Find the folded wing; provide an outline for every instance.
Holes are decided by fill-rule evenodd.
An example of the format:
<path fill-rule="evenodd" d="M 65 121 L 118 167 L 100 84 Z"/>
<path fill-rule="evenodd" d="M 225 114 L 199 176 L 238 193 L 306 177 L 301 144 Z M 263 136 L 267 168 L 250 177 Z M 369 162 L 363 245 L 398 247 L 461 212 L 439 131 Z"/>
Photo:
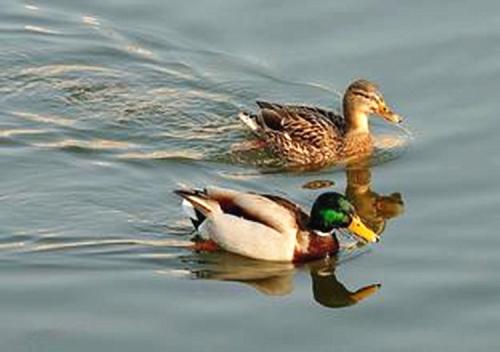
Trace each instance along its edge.
<path fill-rule="evenodd" d="M 268 129 L 268 133 L 274 133 L 286 134 L 293 140 L 299 143 L 305 143 L 314 147 L 319 147 L 327 140 L 342 135 L 345 128 L 345 123 L 342 117 L 334 112 L 314 107 L 298 105 L 283 105 L 259 101 L 257 103 L 261 110 L 258 117 L 262 126 Z"/>

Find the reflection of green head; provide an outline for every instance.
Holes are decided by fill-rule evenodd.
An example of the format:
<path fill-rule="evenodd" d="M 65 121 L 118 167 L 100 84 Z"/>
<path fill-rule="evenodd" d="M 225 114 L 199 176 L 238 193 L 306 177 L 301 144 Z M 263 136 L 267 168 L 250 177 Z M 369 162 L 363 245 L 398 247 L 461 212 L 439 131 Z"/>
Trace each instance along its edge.
<path fill-rule="evenodd" d="M 354 208 L 348 200 L 341 194 L 334 192 L 328 192 L 320 195 L 316 200 L 311 211 L 309 226 L 312 229 L 324 232 L 329 232 L 336 228 L 341 228 L 348 227 L 351 221 L 351 217 L 354 212 Z"/>

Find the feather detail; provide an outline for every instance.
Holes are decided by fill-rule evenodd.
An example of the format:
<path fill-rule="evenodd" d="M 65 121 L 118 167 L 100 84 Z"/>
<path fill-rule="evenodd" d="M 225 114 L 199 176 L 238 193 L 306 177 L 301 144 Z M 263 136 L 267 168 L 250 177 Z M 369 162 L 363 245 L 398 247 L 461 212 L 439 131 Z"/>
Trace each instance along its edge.
<path fill-rule="evenodd" d="M 341 116 L 331 111 L 313 107 L 298 105 L 283 105 L 261 101 L 256 101 L 261 110 L 255 115 L 241 113 L 240 117 L 247 126 L 254 132 L 258 131 L 260 137 L 271 152 L 291 163 L 302 164 L 321 164 L 332 160 L 339 156 L 343 150 L 343 138 L 345 131 L 345 121 Z"/>
<path fill-rule="evenodd" d="M 199 190 L 192 190 L 187 189 L 183 190 L 175 190 L 174 193 L 178 195 L 191 204 L 194 209 L 198 211 L 206 217 L 210 214 L 216 212 L 220 212 L 222 211 L 218 203 L 210 199 L 206 196 L 205 191 Z"/>
<path fill-rule="evenodd" d="M 295 238 L 290 236 L 285 235 L 261 223 L 247 220 L 243 218 L 228 214 L 216 214 L 210 220 L 205 222 L 211 238 L 225 250 L 255 259 L 274 261 L 292 261 L 294 256 L 295 242 Z"/>
<path fill-rule="evenodd" d="M 197 220 L 198 218 L 196 214 L 195 209 L 192 204 L 192 203 L 188 201 L 185 199 L 183 199 L 181 204 L 184 212 L 189 218 L 193 220 Z"/>
<path fill-rule="evenodd" d="M 207 189 L 207 193 L 210 198 L 218 202 L 223 212 L 244 218 L 251 221 L 257 222 L 274 229 L 281 233 L 287 234 L 296 232 L 298 228 L 297 219 L 297 214 L 281 204 L 268 197 L 262 195 L 212 187 Z"/>
<path fill-rule="evenodd" d="M 237 115 L 240 119 L 251 131 L 256 132 L 260 129 L 256 121 L 256 117 L 255 115 L 251 115 L 245 112 L 241 112 Z"/>

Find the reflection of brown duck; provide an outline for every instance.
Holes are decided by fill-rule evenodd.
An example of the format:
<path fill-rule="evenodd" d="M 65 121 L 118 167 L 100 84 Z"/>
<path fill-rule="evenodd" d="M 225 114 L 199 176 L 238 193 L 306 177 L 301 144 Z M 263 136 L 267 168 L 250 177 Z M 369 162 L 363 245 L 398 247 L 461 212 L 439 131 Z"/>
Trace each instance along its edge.
<path fill-rule="evenodd" d="M 400 193 L 393 193 L 389 195 L 381 195 L 371 190 L 371 170 L 367 165 L 359 163 L 349 165 L 346 170 L 347 183 L 346 190 L 346 196 L 355 207 L 360 217 L 366 225 L 379 235 L 384 231 L 387 220 L 398 216 L 402 214 L 404 210 L 404 203 Z"/>
<path fill-rule="evenodd" d="M 263 294 L 275 296 L 289 295 L 293 290 L 293 280 L 298 268 L 290 263 L 279 263 L 254 260 L 233 254 L 224 252 L 210 253 L 204 252 L 197 256 L 201 264 L 197 268 L 194 264 L 189 269 L 195 278 L 201 279 L 240 282 L 251 286 Z M 310 271 L 312 282 L 313 296 L 316 302 L 326 307 L 333 308 L 339 308 L 353 305 L 374 294 L 381 285 L 377 284 L 369 285 L 353 292 L 347 290 L 343 284 L 338 281 L 335 275 L 335 258 L 330 258 L 309 263 L 304 268 Z"/>

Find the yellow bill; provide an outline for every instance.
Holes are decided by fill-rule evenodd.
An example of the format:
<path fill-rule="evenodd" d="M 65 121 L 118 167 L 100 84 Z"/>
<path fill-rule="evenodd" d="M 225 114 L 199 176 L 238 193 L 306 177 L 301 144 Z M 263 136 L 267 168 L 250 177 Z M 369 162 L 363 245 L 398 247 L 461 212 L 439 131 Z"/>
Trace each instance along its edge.
<path fill-rule="evenodd" d="M 347 229 L 359 237 L 370 243 L 378 242 L 379 238 L 377 234 L 366 226 L 357 215 L 353 215 L 351 223 Z"/>

